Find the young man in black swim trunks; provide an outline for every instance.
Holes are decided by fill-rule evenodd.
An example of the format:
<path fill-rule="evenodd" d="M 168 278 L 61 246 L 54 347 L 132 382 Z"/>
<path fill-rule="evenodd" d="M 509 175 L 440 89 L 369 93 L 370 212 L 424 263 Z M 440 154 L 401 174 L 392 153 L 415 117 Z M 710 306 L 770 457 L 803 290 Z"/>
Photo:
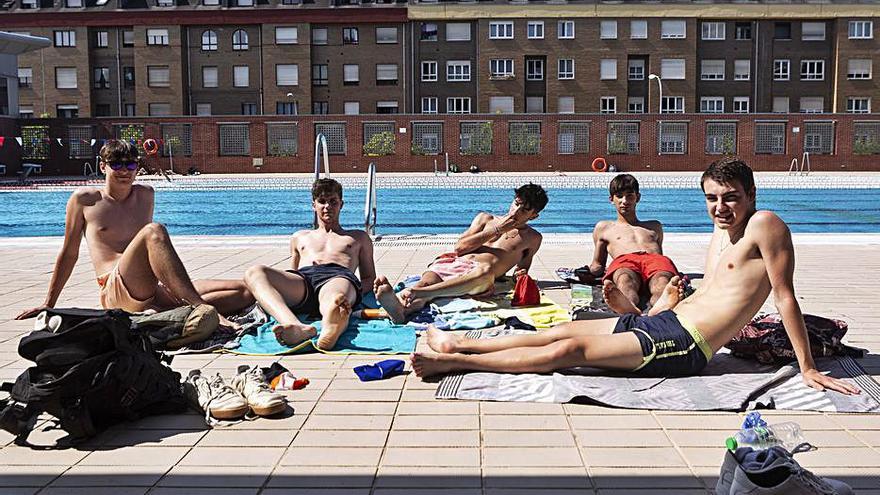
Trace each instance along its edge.
<path fill-rule="evenodd" d="M 322 319 L 318 348 L 327 350 L 332 349 L 340 335 L 345 331 L 353 307 L 360 302 L 362 294 L 372 289 L 375 276 L 372 241 L 367 233 L 361 230 L 344 230 L 338 222 L 343 203 L 342 186 L 333 179 L 318 179 L 312 187 L 313 206 L 319 226 L 315 229 L 297 231 L 291 238 L 291 254 L 292 270 L 284 271 L 262 265 L 250 267 L 245 274 L 245 283 L 261 306 L 280 323 L 273 330 L 280 343 L 293 347 L 317 334 L 314 326 L 302 324 L 295 313 L 320 315 Z M 359 271 L 361 280 L 354 274 Z"/>
<path fill-rule="evenodd" d="M 845 394 L 858 393 L 858 389 L 846 382 L 824 375 L 817 370 L 811 354 L 803 317 L 793 289 L 794 253 L 790 231 L 783 220 L 770 211 L 756 211 L 756 192 L 752 170 L 741 160 L 723 159 L 708 166 L 701 180 L 708 213 L 715 226 L 710 243 L 703 282 L 694 294 L 682 300 L 677 286 L 670 283 L 656 304 L 669 309 L 647 317 L 631 314 L 615 319 L 570 322 L 534 335 L 522 335 L 490 339 L 469 339 L 432 329 L 428 331 L 428 344 L 436 353 L 416 353 L 411 358 L 415 373 L 421 377 L 461 370 L 511 372 L 549 372 L 560 369 L 583 366 L 630 371 L 646 376 L 668 377 L 698 374 L 716 352 L 750 321 L 771 293 L 796 354 L 804 382 L 813 388 L 835 390 Z"/>

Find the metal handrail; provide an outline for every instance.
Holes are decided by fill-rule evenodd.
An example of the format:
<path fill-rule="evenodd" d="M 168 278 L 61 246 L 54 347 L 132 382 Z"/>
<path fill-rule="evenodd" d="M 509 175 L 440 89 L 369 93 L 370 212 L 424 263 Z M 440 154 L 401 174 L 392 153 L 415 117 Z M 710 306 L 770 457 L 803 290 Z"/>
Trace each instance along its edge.
<path fill-rule="evenodd" d="M 315 143 L 314 162 L 314 168 L 315 180 L 320 179 L 320 161 L 321 155 L 319 155 L 319 149 L 323 150 L 322 157 L 323 155 L 324 173 L 327 178 L 330 178 L 329 157 L 327 142 L 326 137 L 320 132 L 316 137 Z"/>
<path fill-rule="evenodd" d="M 376 166 L 375 162 L 370 162 L 368 169 L 368 176 L 364 212 L 364 229 L 368 235 L 375 236 L 375 229 L 377 221 L 377 200 L 376 189 L 377 185 L 376 178 Z"/>
<path fill-rule="evenodd" d="M 800 176 L 808 175 L 811 171 L 810 155 L 808 151 L 805 151 L 802 156 L 799 163 L 797 157 L 793 158 L 790 164 L 789 171 L 789 175 L 802 175 Z"/>

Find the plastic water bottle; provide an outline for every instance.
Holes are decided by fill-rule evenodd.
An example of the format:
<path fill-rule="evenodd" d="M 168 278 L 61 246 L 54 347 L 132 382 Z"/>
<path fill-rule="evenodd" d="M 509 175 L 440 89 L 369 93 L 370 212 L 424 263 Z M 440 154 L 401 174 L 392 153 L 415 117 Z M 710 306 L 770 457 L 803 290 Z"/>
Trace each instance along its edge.
<path fill-rule="evenodd" d="M 733 450 L 739 447 L 751 447 L 756 450 L 766 449 L 773 446 L 784 446 L 788 451 L 805 441 L 800 427 L 797 423 L 791 422 L 783 423 L 765 426 L 759 426 L 743 429 L 736 433 L 733 437 L 729 437 L 726 442 L 728 449 Z"/>

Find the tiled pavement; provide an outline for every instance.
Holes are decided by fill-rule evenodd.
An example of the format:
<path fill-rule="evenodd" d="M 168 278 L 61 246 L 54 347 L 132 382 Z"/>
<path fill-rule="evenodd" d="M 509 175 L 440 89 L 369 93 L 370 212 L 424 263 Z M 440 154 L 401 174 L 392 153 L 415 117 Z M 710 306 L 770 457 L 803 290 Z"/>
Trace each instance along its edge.
<path fill-rule="evenodd" d="M 533 494 L 705 493 L 714 483 L 723 454 L 723 439 L 742 422 L 739 414 L 620 410 L 588 405 L 433 401 L 435 385 L 409 375 L 371 383 L 359 383 L 350 368 L 377 360 L 379 356 L 331 356 L 315 354 L 280 359 L 295 374 L 312 380 L 307 389 L 289 393 L 294 413 L 282 419 L 262 419 L 208 431 L 200 414 L 148 418 L 107 431 L 84 448 L 58 451 L 32 450 L 11 445 L 11 436 L 0 431 L 0 493 L 29 494 L 282 494 Z M 797 237 L 798 263 L 795 283 L 804 311 L 843 318 L 850 323 L 849 342 L 880 352 L 880 316 L 877 302 L 880 236 L 854 237 Z M 821 449 L 798 456 L 800 462 L 818 473 L 842 478 L 859 488 L 859 493 L 880 493 L 880 415 L 770 412 L 771 422 L 794 420 L 801 424 L 808 440 Z M 0 250 L 0 380 L 14 379 L 28 364 L 17 356 L 16 344 L 32 323 L 9 321 L 19 311 L 43 300 L 58 242 L 3 242 Z M 288 262 L 284 241 L 276 238 L 260 243 L 178 240 L 178 248 L 194 278 L 240 277 L 247 266 L 258 263 L 285 266 Z M 567 295 L 551 275 L 555 266 L 581 264 L 589 253 L 582 247 L 589 242 L 585 236 L 582 243 L 547 241 L 536 259 L 534 271 L 552 297 L 565 304 Z M 376 253 L 379 272 L 393 280 L 418 271 L 442 248 L 438 246 L 403 247 L 378 243 Z M 94 275 L 85 251 L 58 306 L 94 306 L 97 302 Z M 669 234 L 666 249 L 684 272 L 701 272 L 706 236 Z M 176 357 L 174 367 L 182 372 L 196 368 L 230 377 L 239 363 L 268 363 L 272 360 L 213 354 Z M 57 431 L 41 429 L 32 436 L 34 443 L 49 443 L 60 436 Z M 880 376 L 880 359 L 874 356 L 862 361 L 872 374 Z"/>

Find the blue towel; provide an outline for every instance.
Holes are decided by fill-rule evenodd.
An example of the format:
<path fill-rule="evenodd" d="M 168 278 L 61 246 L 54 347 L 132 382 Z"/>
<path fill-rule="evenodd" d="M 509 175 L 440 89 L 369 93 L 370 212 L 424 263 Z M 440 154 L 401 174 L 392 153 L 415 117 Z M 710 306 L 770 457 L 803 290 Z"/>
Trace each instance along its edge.
<path fill-rule="evenodd" d="M 371 365 L 363 365 L 352 368 L 361 381 L 373 381 L 392 377 L 403 373 L 405 364 L 402 360 L 391 359 L 381 361 Z"/>

